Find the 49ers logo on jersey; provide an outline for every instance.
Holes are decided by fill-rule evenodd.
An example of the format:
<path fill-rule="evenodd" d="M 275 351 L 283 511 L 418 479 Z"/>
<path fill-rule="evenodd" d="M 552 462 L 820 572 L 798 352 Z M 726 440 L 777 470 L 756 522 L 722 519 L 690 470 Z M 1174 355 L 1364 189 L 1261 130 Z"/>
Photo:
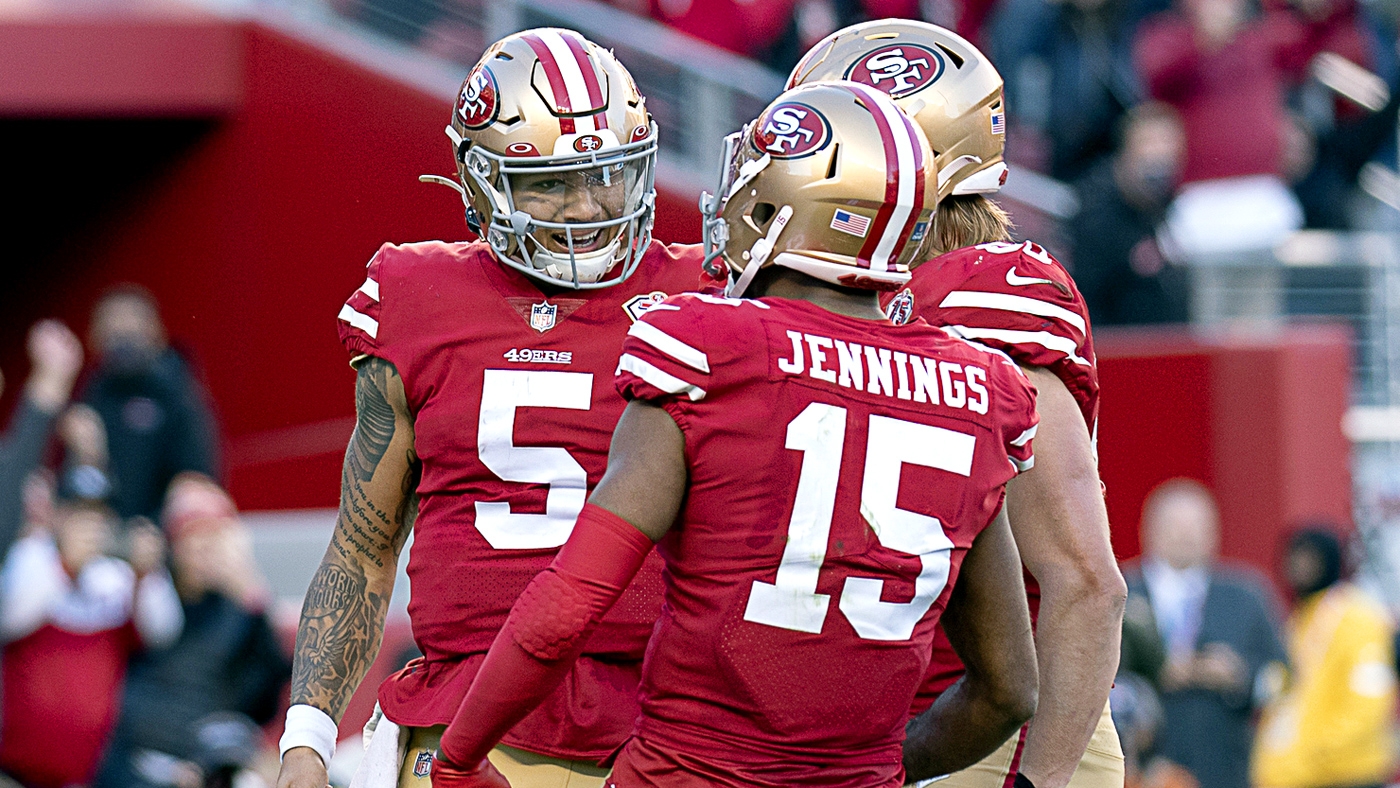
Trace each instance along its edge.
<path fill-rule="evenodd" d="M 792 159 L 809 155 L 823 148 L 831 138 L 830 124 L 817 110 L 807 105 L 796 102 L 784 102 L 774 107 L 758 120 L 754 134 L 754 145 L 759 152 L 766 153 L 777 159 Z"/>
<path fill-rule="evenodd" d="M 456 111 L 462 122 L 469 129 L 479 129 L 488 126 L 495 121 L 500 109 L 498 86 L 491 70 L 485 66 L 478 66 L 467 77 L 458 100 Z"/>
<path fill-rule="evenodd" d="M 650 291 L 652 292 L 635 296 L 623 303 L 622 307 L 632 323 L 639 320 L 646 311 L 667 298 L 667 293 L 660 291 Z"/>
<path fill-rule="evenodd" d="M 945 62 L 941 54 L 930 48 L 912 44 L 898 44 L 875 49 L 855 62 L 847 73 L 847 79 L 877 88 L 896 98 L 913 93 L 936 81 L 941 77 L 946 67 Z"/>

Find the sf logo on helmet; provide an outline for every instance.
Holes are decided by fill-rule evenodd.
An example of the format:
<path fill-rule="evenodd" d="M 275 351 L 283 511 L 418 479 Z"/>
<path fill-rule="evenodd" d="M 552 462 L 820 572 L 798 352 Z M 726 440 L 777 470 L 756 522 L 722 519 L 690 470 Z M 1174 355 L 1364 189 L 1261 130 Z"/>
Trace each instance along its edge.
<path fill-rule="evenodd" d="M 815 108 L 795 102 L 785 102 L 772 109 L 763 119 L 755 135 L 755 145 L 761 152 L 765 152 L 775 158 L 785 159 L 796 158 L 811 154 L 824 147 L 830 137 L 829 123 Z"/>
<path fill-rule="evenodd" d="M 573 143 L 573 147 L 577 152 L 584 153 L 593 152 L 599 150 L 603 147 L 604 142 L 602 138 L 595 134 L 585 134 L 576 138 Z"/>
<path fill-rule="evenodd" d="M 878 88 L 894 97 L 899 97 L 916 91 L 937 80 L 945 70 L 945 62 L 940 54 L 926 47 L 910 44 L 882 47 L 869 53 L 854 63 L 847 76 L 851 80 Z"/>
<path fill-rule="evenodd" d="M 494 76 L 488 67 L 482 66 L 470 73 L 462 88 L 457 107 L 457 112 L 463 123 L 468 129 L 481 129 L 493 123 L 499 110 L 498 89 Z"/>

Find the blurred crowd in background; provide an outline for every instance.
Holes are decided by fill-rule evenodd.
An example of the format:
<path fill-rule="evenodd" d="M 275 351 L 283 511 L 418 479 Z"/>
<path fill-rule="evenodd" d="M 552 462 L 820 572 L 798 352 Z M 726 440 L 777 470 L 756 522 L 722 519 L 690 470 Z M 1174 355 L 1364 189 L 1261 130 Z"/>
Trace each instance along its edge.
<path fill-rule="evenodd" d="M 27 337 L 30 372 L 0 445 L 0 642 L 0 786 L 221 786 L 258 784 L 252 768 L 269 755 L 263 727 L 281 710 L 291 663 L 266 614 L 271 597 L 253 558 L 252 540 L 230 496 L 219 485 L 216 434 L 207 395 L 181 354 L 168 346 L 155 299 L 138 287 L 124 285 L 107 293 L 93 308 L 87 352 L 73 331 L 55 320 L 37 323 Z"/>
<path fill-rule="evenodd" d="M 30 330 L 24 391 L 0 443 L 0 690 L 0 778 L 30 787 L 256 785 L 255 766 L 275 757 L 264 729 L 284 701 L 290 654 L 268 622 L 269 592 L 253 560 L 250 535 L 220 479 L 217 431 L 200 378 L 167 342 L 155 300 L 137 286 L 111 290 L 94 306 L 86 346 L 65 326 L 48 320 Z M 1212 251 L 1202 239 L 1231 205 L 1289 228 L 1359 229 L 1392 220 L 1363 176 L 1368 164 L 1395 170 L 1398 4 L 1385 0 L 614 0 L 610 3 L 786 73 L 810 45 L 841 26 L 886 15 L 920 18 L 956 29 L 989 54 L 1006 80 L 1011 171 L 1036 171 L 1071 188 L 1077 202 L 1049 246 L 1072 271 L 1098 325 L 1186 321 L 1190 289 L 1180 259 Z M 1260 576 L 1216 561 L 1221 521 L 1209 490 L 1181 478 L 1158 487 L 1144 507 L 1143 558 L 1124 569 L 1131 586 L 1113 712 L 1128 759 L 1130 785 L 1157 788 L 1318 788 L 1388 784 L 1396 774 L 1396 643 L 1390 615 L 1348 579 L 1355 557 L 1340 525 L 1303 523 L 1279 555 L 1288 599 Z M 458 14 L 484 12 L 483 0 L 334 0 L 342 12 L 428 49 L 442 50 Z M 470 63 L 477 53 L 439 52 Z"/>
<path fill-rule="evenodd" d="M 1363 178 L 1363 167 L 1372 161 L 1394 170 L 1396 102 L 1391 98 L 1400 76 L 1396 46 L 1400 5 L 1390 0 L 608 0 L 611 6 L 652 19 L 726 50 L 758 60 L 785 77 L 806 50 L 830 32 L 855 22 L 892 16 L 920 18 L 958 31 L 989 55 L 1005 79 L 1008 118 L 1007 153 L 1013 180 L 1028 170 L 1051 177 L 1073 191 L 1054 228 L 1029 228 L 1075 275 L 1096 325 L 1185 322 L 1190 308 L 1190 284 L 1181 264 L 1211 251 L 1235 251 L 1251 232 L 1266 244 L 1297 228 L 1361 229 L 1394 220 L 1379 208 L 1380 200 L 1395 201 L 1395 179 Z M 489 13 L 483 0 L 330 0 L 341 13 L 437 55 L 470 65 L 480 52 L 465 23 Z M 1361 181 L 1381 196 L 1371 197 L 1357 187 Z"/>

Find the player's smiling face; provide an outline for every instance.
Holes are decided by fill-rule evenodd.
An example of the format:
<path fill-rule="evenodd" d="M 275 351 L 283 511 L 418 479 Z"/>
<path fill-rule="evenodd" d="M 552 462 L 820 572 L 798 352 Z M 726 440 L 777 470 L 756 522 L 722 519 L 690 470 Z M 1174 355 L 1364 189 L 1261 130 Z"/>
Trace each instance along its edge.
<path fill-rule="evenodd" d="M 535 220 L 562 223 L 581 224 L 610 221 L 623 215 L 626 201 L 626 179 L 621 166 L 607 166 L 581 171 L 514 175 L 512 179 L 512 193 L 516 209 L 529 213 Z M 621 230 L 620 225 L 606 228 L 572 231 L 573 250 L 576 254 L 590 252 L 606 247 Z M 534 233 L 535 239 L 548 251 L 566 255 L 570 250 L 568 234 L 562 229 L 542 228 Z"/>

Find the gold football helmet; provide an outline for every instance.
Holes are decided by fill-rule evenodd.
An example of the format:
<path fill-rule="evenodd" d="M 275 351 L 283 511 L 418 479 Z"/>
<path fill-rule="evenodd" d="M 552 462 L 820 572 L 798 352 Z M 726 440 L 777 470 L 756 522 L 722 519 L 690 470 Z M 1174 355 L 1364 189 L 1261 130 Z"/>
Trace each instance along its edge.
<path fill-rule="evenodd" d="M 854 82 L 822 82 L 784 92 L 757 119 L 725 140 L 724 168 L 717 195 L 702 195 L 707 266 L 722 257 L 731 274 L 730 296 L 740 297 L 761 267 L 771 264 L 786 266 L 831 283 L 865 289 L 897 289 L 909 280 L 909 264 L 918 260 L 936 205 L 936 184 L 931 150 L 922 131 L 885 93 Z"/>
<path fill-rule="evenodd" d="M 1006 179 L 1007 169 L 1003 159 L 1005 136 L 1005 112 L 1003 100 L 1003 79 L 989 60 L 969 42 L 947 29 L 918 20 L 884 19 L 854 25 L 831 34 L 807 52 L 788 78 L 788 87 L 824 80 L 849 80 L 873 86 L 891 95 L 925 131 L 937 163 L 940 200 L 946 196 L 997 192 Z"/>
<path fill-rule="evenodd" d="M 490 245 L 501 262 L 547 283 L 582 289 L 609 286 L 623 281 L 634 271 L 649 242 L 655 202 L 654 175 L 658 132 L 628 71 L 608 52 L 570 29 L 540 28 L 509 36 L 491 45 L 463 82 L 447 133 L 452 142 L 459 184 L 437 178 L 427 178 L 461 188 L 468 225 Z"/>

